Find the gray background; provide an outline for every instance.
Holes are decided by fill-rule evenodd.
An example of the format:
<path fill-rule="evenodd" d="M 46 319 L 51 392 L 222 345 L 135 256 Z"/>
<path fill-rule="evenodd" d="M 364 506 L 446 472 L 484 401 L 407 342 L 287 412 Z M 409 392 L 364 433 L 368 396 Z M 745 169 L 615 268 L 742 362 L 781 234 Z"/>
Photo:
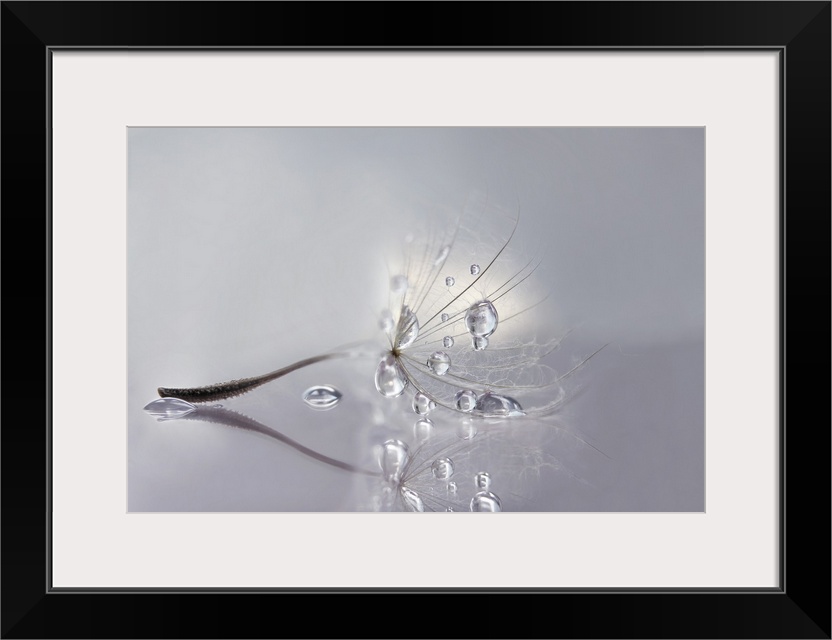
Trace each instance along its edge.
<path fill-rule="evenodd" d="M 546 257 L 534 277 L 537 289 L 552 294 L 530 323 L 557 335 L 570 331 L 552 365 L 561 369 L 608 343 L 573 380 L 581 390 L 548 427 L 503 432 L 459 454 L 462 467 L 487 464 L 507 511 L 704 511 L 704 128 L 271 129 L 134 128 L 128 129 L 128 511 L 321 511 L 376 509 L 379 487 L 374 481 L 328 466 L 264 435 L 195 420 L 158 422 L 142 410 L 160 386 L 195 386 L 259 374 L 353 341 L 380 338 L 376 320 L 387 299 L 379 296 L 389 278 L 385 260 L 399 252 L 404 235 L 429 233 L 431 220 L 453 217 L 481 196 L 521 216 L 514 247 L 529 247 Z M 322 453 L 372 470 L 376 445 L 389 437 L 412 438 L 409 397 L 388 401 L 373 389 L 374 359 L 332 361 L 299 372 L 225 404 Z M 299 400 L 304 388 L 330 382 L 344 392 L 344 400 L 329 412 L 312 411 Z M 528 450 L 532 441 L 552 464 L 536 464 L 528 458 L 501 459 L 501 450 Z"/>

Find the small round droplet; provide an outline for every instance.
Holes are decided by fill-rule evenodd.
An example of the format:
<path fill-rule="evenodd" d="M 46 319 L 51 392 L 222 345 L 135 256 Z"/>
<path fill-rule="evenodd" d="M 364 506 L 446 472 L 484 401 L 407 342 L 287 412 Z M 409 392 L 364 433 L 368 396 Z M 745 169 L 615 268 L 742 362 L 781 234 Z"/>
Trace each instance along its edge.
<path fill-rule="evenodd" d="M 461 390 L 455 394 L 455 400 L 456 406 L 460 411 L 471 412 L 475 408 L 477 400 L 476 394 L 470 390 Z"/>
<path fill-rule="evenodd" d="M 385 480 L 390 483 L 396 484 L 400 482 L 402 474 L 409 460 L 409 450 L 406 444 L 399 440 L 392 439 L 386 441 L 382 446 L 379 463 Z"/>
<path fill-rule="evenodd" d="M 186 401 L 177 398 L 168 397 L 155 400 L 146 405 L 143 409 L 148 413 L 161 421 L 166 420 L 171 420 L 184 417 L 196 410 L 196 406 Z"/>
<path fill-rule="evenodd" d="M 447 276 L 449 277 L 446 277 L 445 282 L 446 286 L 450 287 L 454 285 L 455 283 L 455 278 L 451 276 Z"/>
<path fill-rule="evenodd" d="M 321 385 L 308 388 L 303 395 L 303 399 L 310 407 L 320 410 L 325 410 L 333 408 L 342 398 L 341 392 L 329 385 Z"/>
<path fill-rule="evenodd" d="M 447 485 L 447 492 L 455 494 L 457 491 L 457 485 L 455 481 L 450 481 Z"/>
<path fill-rule="evenodd" d="M 477 264 L 472 264 L 470 267 L 470 273 L 473 275 L 478 275 L 480 272 L 480 266 Z"/>
<path fill-rule="evenodd" d="M 413 398 L 412 407 L 414 412 L 420 415 L 427 415 L 436 407 L 436 403 L 424 393 L 417 391 Z"/>
<path fill-rule="evenodd" d="M 431 437 L 434 429 L 434 423 L 428 418 L 421 418 L 415 422 L 413 427 L 415 440 L 421 443 L 428 441 Z"/>
<path fill-rule="evenodd" d="M 425 509 L 423 501 L 417 492 L 407 487 L 401 487 L 401 495 L 405 504 L 405 506 L 409 511 L 424 512 Z"/>
<path fill-rule="evenodd" d="M 454 465 L 452 459 L 445 457 L 436 460 L 432 463 L 431 468 L 433 476 L 438 479 L 443 480 L 450 478 L 454 472 Z"/>
<path fill-rule="evenodd" d="M 445 336 L 443 339 L 443 346 L 446 348 L 450 348 L 454 345 L 454 341 L 453 337 L 449 336 Z"/>
<path fill-rule="evenodd" d="M 398 323 L 397 323 L 395 335 L 396 335 L 395 342 L 397 348 L 403 349 L 411 345 L 417 339 L 419 332 L 419 324 L 416 316 L 407 305 L 402 307 Z"/>
<path fill-rule="evenodd" d="M 477 473 L 474 478 L 474 482 L 476 487 L 482 491 L 488 491 L 491 485 L 491 479 L 490 475 L 486 472 L 482 471 Z"/>
<path fill-rule="evenodd" d="M 381 314 L 379 320 L 379 327 L 384 331 L 388 333 L 393 329 L 394 324 L 392 314 L 389 309 L 385 309 Z"/>
<path fill-rule="evenodd" d="M 489 343 L 488 338 L 483 336 L 472 336 L 472 346 L 475 351 L 481 351 L 486 349 Z"/>
<path fill-rule="evenodd" d="M 471 336 L 488 337 L 496 331 L 498 324 L 498 317 L 496 309 L 490 301 L 482 301 L 473 304 L 466 312 L 465 317 L 465 324 Z"/>
<path fill-rule="evenodd" d="M 450 250 L 450 246 L 446 245 L 441 248 L 434 262 L 434 266 L 441 265 L 446 259 L 449 254 Z"/>
<path fill-rule="evenodd" d="M 450 357 L 446 353 L 439 351 L 435 352 L 428 358 L 427 363 L 428 368 L 437 375 L 444 375 L 449 370 L 451 363 Z"/>
<path fill-rule="evenodd" d="M 397 397 L 403 393 L 408 384 L 407 378 L 396 359 L 392 354 L 387 354 L 381 360 L 377 368 L 375 375 L 375 385 L 378 391 L 385 397 Z"/>
<path fill-rule="evenodd" d="M 440 317 L 442 322 L 447 322 L 449 319 L 449 315 L 446 313 L 442 313 Z"/>
<path fill-rule="evenodd" d="M 395 294 L 402 294 L 407 290 L 408 286 L 408 282 L 407 278 L 403 275 L 396 275 L 391 278 L 390 287 L 391 291 Z"/>
<path fill-rule="evenodd" d="M 486 392 L 477 399 L 475 410 L 487 416 L 506 416 L 511 417 L 526 415 L 519 402 L 513 398 L 489 392 Z"/>
<path fill-rule="evenodd" d="M 470 512 L 501 512 L 501 503 L 499 498 L 493 493 L 487 491 L 483 491 L 476 494 L 471 501 L 470 506 Z"/>

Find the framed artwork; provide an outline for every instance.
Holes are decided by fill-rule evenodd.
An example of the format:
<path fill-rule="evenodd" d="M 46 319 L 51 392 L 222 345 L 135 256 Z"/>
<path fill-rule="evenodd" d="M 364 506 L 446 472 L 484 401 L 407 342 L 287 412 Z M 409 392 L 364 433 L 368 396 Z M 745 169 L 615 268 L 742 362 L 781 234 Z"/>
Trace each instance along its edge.
<path fill-rule="evenodd" d="M 607 3 L 486 6 L 474 16 L 444 4 L 440 31 L 423 31 L 439 5 L 409 18 L 398 42 L 383 41 L 361 21 L 379 8 L 330 5 L 351 36 L 326 32 L 307 5 L 268 3 L 3 3 L 3 7 L 4 126 L 5 158 L 4 199 L 9 250 L 6 301 L 40 312 L 7 315 L 7 331 L 45 355 L 15 360 L 3 433 L 3 580 L 4 637 L 251 636 L 258 624 L 281 633 L 259 613 L 298 595 L 322 598 L 375 593 L 495 597 L 516 622 L 514 636 L 531 635 L 541 600 L 565 613 L 556 634 L 577 637 L 829 637 L 828 519 L 795 507 L 797 496 L 812 495 L 828 509 L 829 430 L 806 439 L 802 412 L 820 392 L 801 360 L 817 350 L 804 323 L 819 316 L 804 283 L 819 281 L 817 256 L 829 254 L 829 3 Z M 165 627 L 139 614 L 148 597 L 181 616 Z M 13 214 L 24 198 L 44 216 Z M 219 612 L 208 626 L 196 612 L 207 605 Z M 403 615 L 391 609 L 377 613 L 387 626 Z"/>

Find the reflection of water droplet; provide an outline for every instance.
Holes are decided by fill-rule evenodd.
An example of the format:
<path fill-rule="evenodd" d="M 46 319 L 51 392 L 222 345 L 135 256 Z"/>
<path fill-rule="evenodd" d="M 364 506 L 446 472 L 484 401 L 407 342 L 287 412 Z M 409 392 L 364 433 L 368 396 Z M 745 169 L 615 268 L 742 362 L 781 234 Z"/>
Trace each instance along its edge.
<path fill-rule="evenodd" d="M 321 385 L 308 388 L 303 395 L 303 399 L 310 407 L 323 410 L 332 408 L 341 400 L 342 396 L 341 392 L 329 385 Z"/>
<path fill-rule="evenodd" d="M 472 421 L 468 420 L 459 425 L 457 429 L 457 434 L 460 439 L 467 440 L 471 440 L 477 435 L 478 431 L 476 425 Z"/>
<path fill-rule="evenodd" d="M 501 504 L 500 500 L 494 493 L 483 491 L 476 494 L 471 501 L 470 506 L 470 511 L 475 512 L 501 512 Z"/>
<path fill-rule="evenodd" d="M 445 336 L 443 339 L 443 346 L 446 348 L 450 348 L 454 345 L 454 341 L 453 337 L 449 336 Z"/>
<path fill-rule="evenodd" d="M 425 415 L 431 412 L 436 407 L 436 403 L 424 393 L 417 391 L 413 398 L 412 407 L 414 412 L 420 415 Z"/>
<path fill-rule="evenodd" d="M 403 349 L 411 345 L 417 338 L 419 331 L 419 324 L 416 315 L 412 312 L 408 306 L 403 306 L 401 312 L 396 330 L 396 348 Z"/>
<path fill-rule="evenodd" d="M 407 290 L 408 286 L 408 282 L 407 278 L 403 275 L 396 275 L 391 278 L 390 287 L 391 291 L 395 294 L 399 294 L 403 293 Z"/>
<path fill-rule="evenodd" d="M 525 415 L 519 402 L 513 398 L 496 394 L 490 392 L 486 392 L 478 398 L 475 408 L 476 411 L 488 416 L 507 416 L 512 417 Z"/>
<path fill-rule="evenodd" d="M 424 512 L 425 508 L 422 500 L 416 491 L 406 487 L 401 487 L 401 494 L 406 506 L 413 511 L 420 512 Z"/>
<path fill-rule="evenodd" d="M 472 264 L 470 268 L 470 273 L 473 275 L 478 275 L 480 272 L 480 266 L 477 264 Z"/>
<path fill-rule="evenodd" d="M 385 309 L 381 314 L 379 320 L 379 327 L 384 331 L 388 333 L 393 329 L 394 324 L 392 314 L 389 309 Z"/>
<path fill-rule="evenodd" d="M 487 491 L 491 485 L 491 478 L 488 473 L 483 471 L 484 472 L 478 472 L 475 476 L 474 481 L 477 488 L 483 491 Z"/>
<path fill-rule="evenodd" d="M 177 398 L 161 398 L 151 402 L 144 407 L 144 410 L 160 420 L 165 420 L 181 418 L 191 413 L 197 409 L 195 405 Z"/>
<path fill-rule="evenodd" d="M 456 493 L 457 491 L 457 485 L 455 481 L 450 481 L 447 486 L 447 488 L 448 492 L 452 493 Z"/>
<path fill-rule="evenodd" d="M 473 304 L 466 312 L 465 317 L 465 323 L 469 333 L 473 336 L 488 337 L 496 331 L 498 323 L 498 317 L 497 312 L 493 304 L 489 301 L 482 301 Z"/>
<path fill-rule="evenodd" d="M 453 461 L 449 458 L 445 457 L 436 460 L 432 463 L 431 468 L 434 477 L 441 480 L 450 478 L 454 472 L 454 466 Z"/>
<path fill-rule="evenodd" d="M 383 443 L 379 462 L 385 480 L 390 483 L 398 484 L 404 471 L 409 459 L 409 450 L 406 444 L 399 440 L 394 440 L 390 439 Z"/>
<path fill-rule="evenodd" d="M 449 277 L 446 277 L 445 282 L 446 286 L 450 287 L 454 285 L 455 283 L 455 278 L 451 276 L 447 276 Z"/>
<path fill-rule="evenodd" d="M 442 313 L 440 317 L 442 322 L 447 322 L 449 319 L 449 315 L 446 313 Z"/>
<path fill-rule="evenodd" d="M 445 509 L 445 512 L 454 512 L 455 510 L 451 507 L 450 506 Z"/>
<path fill-rule="evenodd" d="M 443 263 L 449 254 L 450 250 L 450 246 L 446 246 L 448 245 L 442 247 L 434 262 L 434 265 L 437 266 Z"/>
<path fill-rule="evenodd" d="M 375 375 L 375 385 L 378 391 L 386 397 L 395 397 L 401 395 L 404 391 L 408 383 L 407 379 L 395 357 L 391 354 L 387 354 L 381 360 L 377 368 Z"/>
<path fill-rule="evenodd" d="M 456 393 L 455 398 L 456 405 L 459 410 L 466 412 L 471 412 L 475 408 L 477 400 L 476 394 L 470 390 L 462 390 Z"/>
<path fill-rule="evenodd" d="M 417 441 L 421 443 L 429 440 L 432 434 L 434 425 L 432 421 L 428 418 L 424 418 L 417 420 L 414 424 L 414 436 Z"/>
<path fill-rule="evenodd" d="M 431 371 L 432 371 L 437 375 L 444 375 L 449 370 L 451 363 L 450 357 L 445 352 L 437 351 L 430 356 L 427 361 L 427 365 Z"/>
<path fill-rule="evenodd" d="M 473 349 L 476 351 L 481 351 L 487 348 L 489 341 L 487 337 L 479 336 L 473 336 L 472 341 Z"/>

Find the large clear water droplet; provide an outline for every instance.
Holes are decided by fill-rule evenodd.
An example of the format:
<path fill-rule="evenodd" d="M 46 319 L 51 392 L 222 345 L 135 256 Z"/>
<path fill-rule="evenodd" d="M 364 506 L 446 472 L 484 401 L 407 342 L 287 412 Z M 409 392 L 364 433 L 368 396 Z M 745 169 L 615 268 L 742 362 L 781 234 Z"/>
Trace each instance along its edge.
<path fill-rule="evenodd" d="M 454 341 L 453 337 L 449 336 L 445 336 L 443 339 L 443 346 L 446 348 L 450 348 L 454 345 Z"/>
<path fill-rule="evenodd" d="M 419 512 L 424 512 L 425 509 L 423 501 L 416 491 L 406 487 L 401 487 L 401 494 L 407 508 L 412 511 Z"/>
<path fill-rule="evenodd" d="M 470 512 L 501 512 L 501 503 L 499 498 L 493 493 L 487 491 L 483 491 L 476 494 L 472 499 L 470 505 Z"/>
<path fill-rule="evenodd" d="M 407 278 L 403 275 L 396 275 L 391 278 L 390 287 L 391 291 L 395 294 L 402 294 L 407 290 L 408 286 L 408 282 Z"/>
<path fill-rule="evenodd" d="M 398 484 L 409 460 L 409 450 L 406 444 L 399 440 L 391 439 L 383 443 L 379 462 L 384 479 L 389 483 Z"/>
<path fill-rule="evenodd" d="M 144 407 L 144 410 L 160 420 L 170 420 L 184 417 L 197 409 L 196 406 L 186 401 L 176 398 L 161 398 L 151 402 Z"/>
<path fill-rule="evenodd" d="M 472 336 L 487 337 L 496 331 L 498 324 L 498 314 L 493 304 L 489 301 L 482 301 L 473 304 L 466 312 L 465 317 L 465 321 L 466 327 Z"/>
<path fill-rule="evenodd" d="M 412 407 L 414 412 L 420 415 L 428 415 L 436 406 L 436 402 L 423 393 L 419 391 L 417 391 L 413 398 Z"/>
<path fill-rule="evenodd" d="M 431 469 L 432 473 L 435 478 L 442 480 L 450 478 L 454 472 L 454 465 L 452 459 L 447 457 L 446 457 L 435 460 L 432 464 Z"/>
<path fill-rule="evenodd" d="M 449 315 L 446 313 L 442 313 L 440 317 L 442 322 L 447 322 L 449 319 Z"/>
<path fill-rule="evenodd" d="M 375 375 L 375 385 L 378 391 L 386 397 L 396 397 L 402 394 L 407 386 L 408 382 L 406 377 L 395 357 L 391 354 L 387 354 L 381 360 L 377 368 Z"/>
<path fill-rule="evenodd" d="M 480 272 L 480 266 L 477 264 L 472 264 L 470 267 L 470 273 L 473 275 L 478 275 Z"/>
<path fill-rule="evenodd" d="M 341 399 L 343 394 L 334 387 L 327 385 L 319 385 L 307 389 L 302 396 L 304 401 L 312 408 L 322 410 L 330 409 L 336 405 Z"/>
<path fill-rule="evenodd" d="M 446 259 L 448 257 L 450 250 L 450 246 L 445 245 L 441 248 L 434 262 L 435 266 L 441 265 Z"/>
<path fill-rule="evenodd" d="M 481 351 L 486 349 L 489 343 L 488 338 L 483 336 L 472 336 L 472 346 L 475 351 Z"/>
<path fill-rule="evenodd" d="M 450 287 L 454 285 L 455 283 L 455 278 L 451 276 L 447 276 L 449 277 L 446 277 L 445 282 L 446 286 Z"/>
<path fill-rule="evenodd" d="M 428 368 L 436 374 L 440 376 L 446 374 L 451 365 L 451 360 L 447 353 L 439 351 L 435 352 L 428 358 L 427 363 Z"/>
<path fill-rule="evenodd" d="M 479 397 L 476 403 L 475 410 L 487 416 L 507 416 L 512 417 L 525 415 L 525 414 L 519 402 L 513 398 L 489 392 L 486 392 Z"/>
<path fill-rule="evenodd" d="M 418 336 L 419 330 L 419 324 L 416 315 L 412 312 L 408 306 L 403 306 L 400 315 L 396 330 L 396 337 L 395 344 L 398 349 L 403 349 L 409 346 L 415 341 Z"/>
<path fill-rule="evenodd" d="M 381 314 L 379 320 L 379 327 L 384 331 L 388 333 L 392 330 L 394 325 L 392 313 L 389 309 L 385 309 Z"/>
<path fill-rule="evenodd" d="M 489 490 L 491 483 L 491 479 L 490 475 L 486 472 L 482 471 L 477 473 L 474 478 L 475 486 L 479 489 L 483 491 Z"/>
<path fill-rule="evenodd" d="M 416 421 L 413 428 L 414 434 L 416 441 L 423 443 L 429 440 L 433 434 L 434 424 L 429 418 L 423 418 Z"/>
<path fill-rule="evenodd" d="M 461 411 L 468 412 L 472 412 L 476 406 L 477 398 L 475 393 L 470 390 L 461 390 L 455 394 L 455 399 L 456 407 Z"/>

